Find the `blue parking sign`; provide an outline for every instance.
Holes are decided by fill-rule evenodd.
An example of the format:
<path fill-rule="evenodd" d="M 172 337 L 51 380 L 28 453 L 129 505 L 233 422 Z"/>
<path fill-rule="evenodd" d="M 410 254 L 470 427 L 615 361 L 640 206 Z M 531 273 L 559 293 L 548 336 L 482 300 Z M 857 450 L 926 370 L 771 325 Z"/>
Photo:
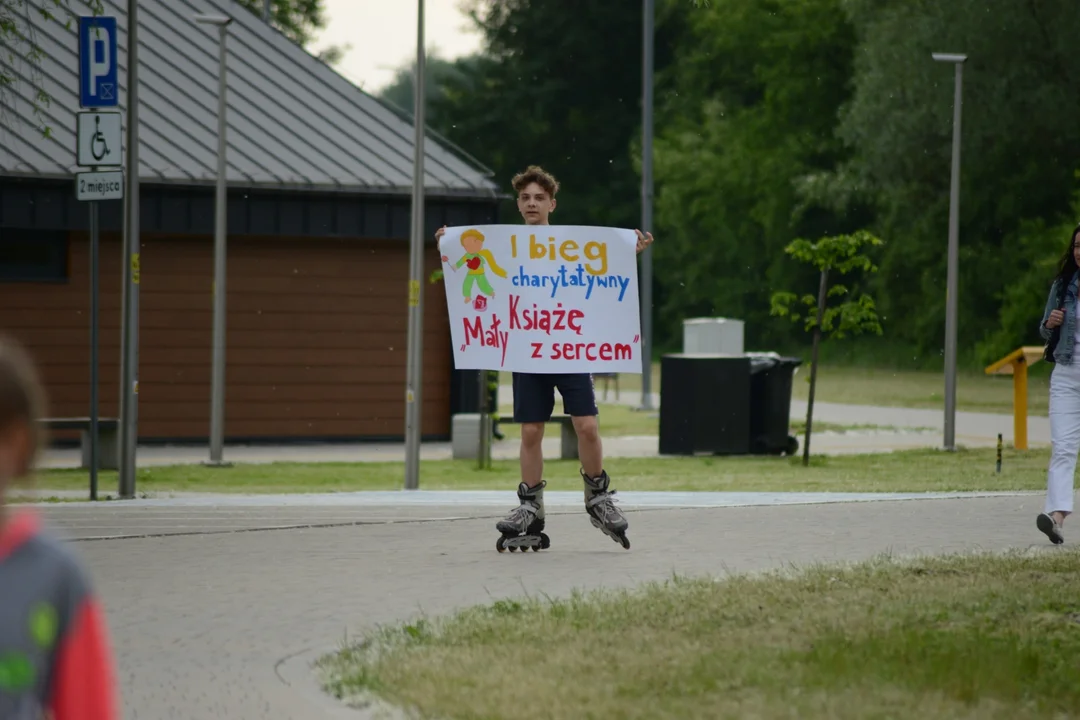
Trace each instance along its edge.
<path fill-rule="evenodd" d="M 79 17 L 79 86 L 80 108 L 101 108 L 118 106 L 119 94 L 118 76 L 117 31 L 116 18 L 103 16 Z"/>

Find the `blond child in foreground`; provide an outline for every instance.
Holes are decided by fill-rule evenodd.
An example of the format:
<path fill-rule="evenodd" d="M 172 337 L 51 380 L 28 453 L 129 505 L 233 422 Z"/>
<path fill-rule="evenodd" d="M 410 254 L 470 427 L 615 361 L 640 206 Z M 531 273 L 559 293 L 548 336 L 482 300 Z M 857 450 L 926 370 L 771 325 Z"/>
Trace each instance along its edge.
<path fill-rule="evenodd" d="M 16 720 L 113 720 L 119 717 L 114 685 L 115 674 L 102 610 L 83 567 L 66 546 L 42 528 L 37 514 L 29 510 L 15 511 L 4 503 L 9 486 L 31 474 L 40 442 L 38 420 L 42 414 L 43 394 L 32 361 L 20 345 L 0 334 L 0 718 Z"/>

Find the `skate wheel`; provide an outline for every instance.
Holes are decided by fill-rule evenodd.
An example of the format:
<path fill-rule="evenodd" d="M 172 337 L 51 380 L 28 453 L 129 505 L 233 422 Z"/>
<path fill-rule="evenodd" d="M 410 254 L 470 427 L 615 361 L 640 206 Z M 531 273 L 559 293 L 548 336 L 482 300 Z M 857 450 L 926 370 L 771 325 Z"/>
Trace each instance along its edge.
<path fill-rule="evenodd" d="M 546 549 L 550 548 L 550 538 L 544 533 L 540 533 L 540 549 Z"/>
<path fill-rule="evenodd" d="M 628 538 L 624 535 L 620 535 L 618 539 L 620 543 L 624 549 L 630 549 L 630 542 Z"/>
<path fill-rule="evenodd" d="M 506 551 L 505 538 L 503 537 L 499 537 L 496 543 L 496 548 L 498 552 L 502 553 Z"/>
<path fill-rule="evenodd" d="M 513 553 L 517 551 L 518 549 L 518 547 L 514 545 L 510 545 L 509 548 L 510 552 Z"/>

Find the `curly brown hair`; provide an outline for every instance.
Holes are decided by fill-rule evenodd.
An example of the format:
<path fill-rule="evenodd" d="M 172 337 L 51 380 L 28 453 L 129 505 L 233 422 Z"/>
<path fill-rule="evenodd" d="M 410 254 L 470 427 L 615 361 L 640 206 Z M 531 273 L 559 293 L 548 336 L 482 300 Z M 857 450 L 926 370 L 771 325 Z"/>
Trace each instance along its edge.
<path fill-rule="evenodd" d="M 39 422 L 44 412 L 45 396 L 36 367 L 29 354 L 19 342 L 8 336 L 0 335 L 0 430 L 5 430 L 16 424 L 26 424 L 30 435 L 31 446 L 26 466 L 18 469 L 18 476 L 26 476 L 33 466 L 36 456 L 44 441 Z"/>
<path fill-rule="evenodd" d="M 522 172 L 515 175 L 512 180 L 512 186 L 515 192 L 519 193 L 527 186 L 531 183 L 536 183 L 542 188 L 553 198 L 554 198 L 559 189 L 559 184 L 555 177 L 539 166 L 535 165 L 531 165 Z"/>

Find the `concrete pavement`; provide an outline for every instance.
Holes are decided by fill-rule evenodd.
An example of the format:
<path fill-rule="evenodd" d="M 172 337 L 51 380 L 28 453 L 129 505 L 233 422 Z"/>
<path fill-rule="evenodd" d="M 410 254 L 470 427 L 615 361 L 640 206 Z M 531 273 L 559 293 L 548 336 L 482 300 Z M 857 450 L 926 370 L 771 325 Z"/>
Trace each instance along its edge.
<path fill-rule="evenodd" d="M 856 429 L 843 432 L 815 432 L 812 439 L 811 452 L 830 455 L 883 452 L 942 446 L 943 413 L 935 410 L 878 407 L 816 402 L 815 417 L 817 421 L 849 426 L 871 425 L 886 429 Z M 225 455 L 228 461 L 242 463 L 299 462 L 404 462 L 404 443 L 312 443 L 280 446 L 226 445 Z M 994 447 L 999 431 L 1007 445 L 1013 441 L 1012 415 L 985 413 L 957 412 L 957 444 L 969 447 Z M 137 464 L 147 467 L 205 462 L 210 457 L 207 446 L 139 446 Z M 656 457 L 659 453 L 659 437 L 651 436 L 604 437 L 604 453 L 610 457 Z M 52 468 L 73 468 L 79 466 L 80 454 L 77 448 L 49 449 L 44 455 L 42 466 Z M 1030 417 L 1028 423 L 1029 447 L 1048 446 L 1050 439 L 1049 420 L 1044 417 Z M 421 460 L 444 460 L 453 457 L 450 442 L 423 443 L 421 450 Z M 492 452 L 494 459 L 517 459 L 519 442 L 514 440 L 494 441 Z M 558 434 L 550 433 L 543 442 L 545 458 L 558 458 L 560 454 Z M 618 401 L 621 405 L 640 406 L 641 393 L 623 390 Z M 500 402 L 507 413 L 512 402 L 512 387 L 505 386 L 500 389 Z M 805 417 L 806 402 L 792 401 L 791 418 Z M 653 393 L 654 407 L 659 407 L 659 397 Z M 561 412 L 561 400 L 557 400 L 556 410 Z M 613 392 L 609 397 L 615 403 Z"/>
<path fill-rule="evenodd" d="M 949 499 L 778 504 L 782 498 L 744 498 L 738 507 L 648 508 L 644 498 L 625 500 L 633 546 L 627 552 L 590 526 L 576 499 L 555 497 L 548 523 L 552 549 L 527 555 L 495 553 L 493 519 L 509 509 L 513 496 L 507 491 L 499 508 L 491 499 L 448 504 L 433 496 L 430 502 L 305 505 L 191 497 L 173 500 L 41 506 L 48 520 L 73 539 L 73 548 L 86 560 L 104 600 L 119 663 L 125 718 L 271 720 L 360 717 L 326 701 L 315 689 L 305 661 L 383 623 L 394 623 L 523 594 L 564 596 L 574 590 L 631 585 L 683 575 L 715 575 L 829 561 L 855 561 L 882 553 L 915 554 L 1018 547 L 1054 551 L 1033 525 L 1042 503 L 1041 494 Z"/>
<path fill-rule="evenodd" d="M 106 503 L 74 502 L 55 512 L 61 517 L 67 538 L 78 541 L 307 528 L 320 528 L 411 521 L 449 521 L 501 516 L 516 502 L 510 488 L 500 491 L 374 491 L 297 494 L 261 494 L 173 493 L 160 497 Z M 701 492 L 627 491 L 618 493 L 615 500 L 624 511 L 723 508 L 915 500 L 1014 497 L 1038 494 L 1029 492 L 933 492 L 883 493 L 836 492 Z M 546 491 L 544 504 L 548 513 L 573 513 L 581 510 L 582 493 L 572 491 Z"/>
<path fill-rule="evenodd" d="M 233 463 L 318 462 L 404 462 L 405 452 L 403 443 L 317 443 L 304 445 L 256 446 L 227 444 L 223 453 L 226 460 Z M 861 431 L 813 433 L 812 453 L 830 455 L 885 452 L 897 450 L 941 446 L 941 433 L 902 430 L 893 432 Z M 209 453 L 207 446 L 139 446 L 137 454 L 138 467 L 197 464 L 208 461 Z M 659 453 L 659 437 L 651 436 L 603 437 L 604 452 L 607 457 L 657 457 Z M 57 469 L 78 467 L 80 463 L 79 449 L 49 449 L 44 455 L 40 466 Z M 420 454 L 423 461 L 452 459 L 452 448 L 449 442 L 423 443 Z M 493 442 L 492 453 L 493 459 L 516 460 L 519 454 L 519 442 L 513 438 Z M 543 452 L 546 459 L 560 458 L 560 441 L 557 433 L 550 433 L 543 441 Z M 958 442 L 972 447 L 994 444 L 983 437 L 958 434 Z"/>
<path fill-rule="evenodd" d="M 944 427 L 944 409 L 901 408 L 831 403 L 817 400 L 814 407 L 814 420 L 844 425 L 875 425 L 883 427 L 929 430 L 940 435 Z M 1004 443 L 1011 443 L 1014 439 L 1013 415 L 1009 413 L 992 413 L 957 411 L 956 424 L 958 443 L 962 437 L 972 441 L 991 440 L 996 442 L 997 433 L 1002 433 Z M 1050 444 L 1049 419 L 1045 416 L 1028 415 L 1028 444 Z M 640 391 L 622 390 L 616 400 L 613 388 L 604 401 L 602 385 L 598 384 L 596 389 L 598 402 L 607 402 L 640 408 L 642 396 Z M 791 419 L 796 420 L 806 418 L 807 401 L 793 399 L 791 405 Z M 512 405 L 513 387 L 501 384 L 499 391 L 500 404 Z M 660 408 L 660 394 L 650 393 L 653 409 Z"/>

